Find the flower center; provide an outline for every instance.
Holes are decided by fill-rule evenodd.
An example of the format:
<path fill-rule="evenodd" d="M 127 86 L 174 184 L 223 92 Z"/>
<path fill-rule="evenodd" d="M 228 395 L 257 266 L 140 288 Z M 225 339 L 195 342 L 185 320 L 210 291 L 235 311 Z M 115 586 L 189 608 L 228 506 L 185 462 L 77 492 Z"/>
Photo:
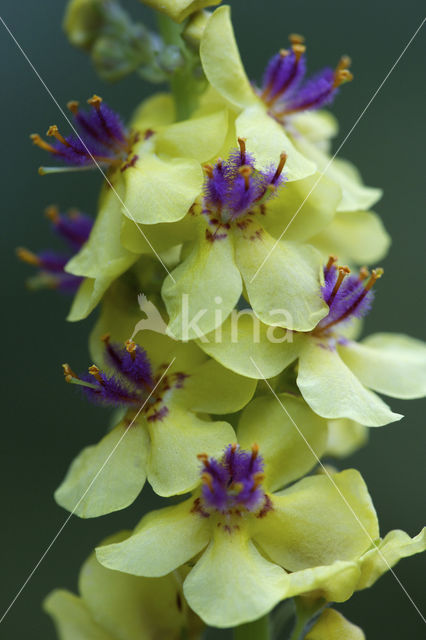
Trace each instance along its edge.
<path fill-rule="evenodd" d="M 306 71 L 306 62 L 304 38 L 296 33 L 289 36 L 291 45 L 290 49 L 283 49 L 270 60 L 265 70 L 262 87 L 256 91 L 268 108 L 272 116 L 281 121 L 290 114 L 309 110 L 319 109 L 333 101 L 340 85 L 353 79 L 353 77 L 348 68 L 351 62 L 348 56 L 342 57 L 335 69 L 327 68 L 305 81 Z"/>
<path fill-rule="evenodd" d="M 59 160 L 70 166 L 68 170 L 80 170 L 90 168 L 94 168 L 96 164 L 108 167 L 117 167 L 124 163 L 126 168 L 136 161 L 136 156 L 129 158 L 133 144 L 137 141 L 137 134 L 128 133 L 125 128 L 118 114 L 108 107 L 99 96 L 95 95 L 87 101 L 91 108 L 88 112 L 80 111 L 78 101 L 72 101 L 67 104 L 71 112 L 74 126 L 77 133 L 66 137 L 62 135 L 56 125 L 50 126 L 46 135 L 56 139 L 51 145 L 37 134 L 32 134 L 31 138 L 36 145 L 43 149 L 48 151 Z M 53 167 L 43 167 L 39 170 L 41 174 L 63 171 L 65 168 Z"/>
<path fill-rule="evenodd" d="M 226 236 L 226 232 L 234 223 L 239 226 L 245 226 L 247 222 L 247 217 L 255 214 L 262 206 L 268 200 L 274 195 L 279 187 L 284 184 L 285 178 L 282 173 L 287 158 L 286 154 L 282 153 L 278 164 L 265 171 L 256 169 L 254 157 L 246 151 L 246 139 L 238 138 L 239 149 L 234 149 L 226 161 L 220 159 L 213 165 L 205 165 L 206 180 L 204 188 L 203 207 L 202 212 L 207 217 L 209 224 L 216 229 L 211 235 L 215 239 Z"/>
<path fill-rule="evenodd" d="M 187 375 L 179 372 L 164 376 L 161 369 L 154 375 L 151 364 L 146 351 L 131 340 L 127 340 L 123 347 L 109 341 L 111 337 L 107 334 L 101 338 L 105 346 L 105 358 L 110 367 L 111 373 L 106 373 L 94 365 L 90 366 L 87 374 L 77 375 L 67 363 L 63 367 L 66 381 L 81 386 L 82 390 L 88 399 L 95 403 L 110 406 L 125 406 L 142 410 L 150 422 L 163 419 L 168 412 L 168 408 L 164 403 L 164 395 L 168 390 L 181 388 Z"/>
<path fill-rule="evenodd" d="M 329 314 L 322 319 L 312 333 L 318 336 L 330 335 L 334 327 L 354 319 L 363 317 L 369 312 L 374 298 L 373 285 L 383 274 L 383 269 L 379 268 L 375 269 L 370 273 L 366 267 L 361 268 L 358 275 L 351 275 L 350 269 L 345 266 L 336 266 L 337 258 L 331 255 L 324 269 L 325 284 L 322 289 L 322 295 L 329 308 Z"/>
<path fill-rule="evenodd" d="M 201 475 L 202 481 L 201 495 L 194 505 L 194 511 L 198 511 L 202 516 L 207 517 L 214 514 L 239 517 L 251 512 L 258 517 L 263 517 L 272 507 L 270 499 L 263 489 L 262 484 L 264 477 L 263 470 L 264 466 L 263 459 L 259 454 L 258 445 L 253 445 L 251 452 L 242 450 L 237 444 L 232 444 L 226 448 L 221 459 L 209 458 L 206 453 L 198 456 L 203 466 Z"/>

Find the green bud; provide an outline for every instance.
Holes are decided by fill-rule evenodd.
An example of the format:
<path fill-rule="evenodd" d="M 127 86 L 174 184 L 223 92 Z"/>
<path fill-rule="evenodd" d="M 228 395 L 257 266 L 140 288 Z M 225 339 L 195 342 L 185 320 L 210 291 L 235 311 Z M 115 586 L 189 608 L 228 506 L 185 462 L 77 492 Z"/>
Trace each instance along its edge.
<path fill-rule="evenodd" d="M 70 41 L 74 46 L 89 50 L 98 35 L 103 23 L 102 0 L 71 0 L 68 4 L 64 18 L 63 27 Z"/>

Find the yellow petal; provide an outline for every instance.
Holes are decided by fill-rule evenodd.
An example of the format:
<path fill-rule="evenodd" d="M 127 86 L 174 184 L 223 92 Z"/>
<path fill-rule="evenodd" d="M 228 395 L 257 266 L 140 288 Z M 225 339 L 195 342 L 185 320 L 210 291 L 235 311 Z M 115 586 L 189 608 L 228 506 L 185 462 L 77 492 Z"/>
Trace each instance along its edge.
<path fill-rule="evenodd" d="M 326 342 L 307 337 L 300 353 L 297 383 L 302 395 L 314 411 L 325 418 L 348 418 L 368 426 L 381 426 L 401 419 L 402 415 L 393 413 L 390 409 L 377 395 L 365 388 L 340 357 L 338 352 Z"/>
<path fill-rule="evenodd" d="M 261 227 L 254 222 L 245 230 L 235 230 L 235 258 L 243 279 L 250 303 L 256 316 L 266 324 L 299 331 L 310 331 L 328 312 L 328 308 L 321 295 L 320 282 L 322 263 L 320 254 L 310 246 L 283 241 L 277 242 Z"/>
<path fill-rule="evenodd" d="M 245 138 L 248 151 L 253 154 L 258 169 L 268 169 L 273 165 L 278 165 L 281 153 L 285 152 L 287 156 L 284 172 L 289 181 L 299 180 L 315 173 L 315 164 L 298 151 L 285 132 L 281 125 L 268 115 L 263 105 L 259 104 L 245 109 L 237 118 L 235 123 L 237 136 Z"/>
<path fill-rule="evenodd" d="M 247 309 L 234 314 L 224 322 L 219 331 L 209 333 L 197 343 L 206 353 L 225 366 L 237 373 L 256 379 L 269 378 L 278 374 L 297 358 L 300 348 L 300 342 L 295 335 L 279 327 L 269 327 L 260 322 L 251 311 Z"/>
<path fill-rule="evenodd" d="M 218 414 L 232 413 L 241 409 L 248 404 L 252 397 L 256 388 L 256 381 L 239 375 L 222 366 L 213 359 L 209 360 L 191 371 L 190 377 L 185 380 L 182 392 L 186 397 L 187 406 L 195 412 Z"/>
<path fill-rule="evenodd" d="M 380 189 L 364 186 L 360 177 L 351 164 L 346 161 L 336 158 L 332 161 L 329 155 L 303 137 L 294 138 L 294 143 L 298 150 L 310 160 L 316 164 L 317 170 L 324 173 L 338 184 L 342 190 L 342 198 L 337 211 L 352 211 L 367 210 L 379 200 L 382 194 Z"/>
<path fill-rule="evenodd" d="M 174 403 L 168 405 L 169 412 L 163 419 L 148 423 L 151 440 L 151 454 L 148 464 L 147 474 L 149 482 L 156 493 L 162 496 L 168 496 L 185 493 L 195 488 L 201 481 L 201 466 L 197 454 L 206 453 L 210 456 L 220 457 L 226 445 L 236 440 L 234 430 L 227 422 L 202 420 L 189 410 L 183 409 Z"/>
<path fill-rule="evenodd" d="M 299 595 L 306 595 L 317 598 L 322 598 L 330 602 L 342 602 L 350 598 L 356 587 L 360 574 L 360 569 L 357 563 L 353 561 L 336 561 L 329 565 L 315 567 L 293 572 L 289 574 L 289 587 L 286 596 L 291 597 Z"/>
<path fill-rule="evenodd" d="M 133 502 L 143 488 L 146 476 L 146 465 L 149 449 L 149 443 L 147 433 L 140 425 L 134 424 L 129 429 L 125 423 L 119 425 L 111 431 L 97 444 L 85 448 L 72 463 L 64 480 L 55 493 L 55 500 L 61 506 L 83 518 L 96 517 L 125 508 Z"/>
<path fill-rule="evenodd" d="M 408 399 L 423 397 L 426 395 L 426 343 L 402 334 L 388 333 L 380 333 L 370 336 L 360 343 L 351 342 L 346 346 L 340 346 L 339 352 L 344 362 L 364 385 L 376 391 L 392 397 Z"/>
<path fill-rule="evenodd" d="M 130 122 L 131 128 L 138 131 L 144 131 L 151 128 L 155 131 L 159 128 L 169 125 L 175 121 L 175 111 L 173 98 L 170 94 L 164 93 L 157 93 L 145 100 L 138 106 L 133 115 Z"/>
<path fill-rule="evenodd" d="M 253 443 L 257 443 L 265 463 L 265 481 L 269 490 L 273 491 L 308 473 L 317 463 L 318 459 L 323 455 L 327 442 L 327 422 L 312 412 L 306 403 L 301 398 L 297 398 L 281 392 L 278 401 L 273 395 L 255 398 L 246 408 L 241 417 L 237 430 L 238 441 L 243 448 L 250 449 Z M 288 412 L 286 413 L 280 402 Z"/>
<path fill-rule="evenodd" d="M 49 594 L 43 604 L 43 608 L 53 619 L 59 640 L 102 640 L 116 640 L 115 636 L 111 635 L 101 628 L 93 618 L 87 606 L 82 599 L 66 590 L 61 590 L 57 589 Z"/>
<path fill-rule="evenodd" d="M 93 553 L 84 564 L 80 572 L 79 581 L 79 590 L 85 603 L 91 611 L 94 619 L 116 639 L 131 640 L 142 640 L 159 637 L 177 640 L 181 637 L 181 630 L 186 624 L 187 608 L 183 595 L 179 578 L 173 574 L 160 578 L 142 578 L 116 571 L 112 571 L 100 565 Z M 130 532 L 121 532 L 105 539 L 102 544 L 118 543 L 128 538 Z M 87 636 L 85 640 L 91 640 L 92 636 Z"/>
<path fill-rule="evenodd" d="M 164 576 L 192 558 L 208 544 L 210 536 L 210 527 L 206 519 L 191 511 L 194 503 L 194 497 L 178 505 L 167 507 L 147 514 L 142 520 L 132 535 L 124 542 L 98 547 L 96 553 L 99 562 L 105 567 L 131 574 L 150 577 Z"/>
<path fill-rule="evenodd" d="M 363 589 L 369 587 L 375 583 L 378 578 L 396 564 L 402 558 L 426 551 L 426 527 L 418 535 L 412 538 L 406 533 L 400 530 L 394 530 L 388 533 L 380 543 L 365 553 L 360 560 L 361 577 L 356 589 Z"/>
<path fill-rule="evenodd" d="M 232 106 L 241 108 L 251 104 L 255 104 L 258 100 L 254 93 L 243 67 L 236 42 L 230 17 L 230 7 L 224 6 L 215 10 L 207 24 L 200 43 L 200 54 L 204 72 L 209 82 Z"/>
<path fill-rule="evenodd" d="M 330 255 L 338 255 L 340 263 L 372 264 L 383 258 L 387 253 L 391 243 L 391 239 L 378 215 L 372 212 L 362 211 L 338 213 L 330 225 L 317 235 L 311 238 L 311 243 L 320 250 L 325 260 Z"/>
<path fill-rule="evenodd" d="M 164 129 L 156 138 L 156 149 L 157 153 L 172 156 L 193 158 L 201 162 L 205 162 L 216 157 L 221 149 L 227 134 L 228 128 L 228 111 L 223 109 L 200 118 L 195 118 L 174 124 Z"/>
<path fill-rule="evenodd" d="M 327 565 L 339 560 L 344 561 L 353 561 L 366 551 L 378 534 L 378 526 L 377 517 L 365 484 L 358 471 L 351 469 L 331 475 L 332 481 L 328 476 L 322 475 L 307 477 L 281 492 L 272 496 L 273 509 L 262 519 L 253 523 L 253 538 L 272 560 L 287 570 L 296 571 L 319 565 Z"/>
<path fill-rule="evenodd" d="M 208 625 L 221 628 L 235 626 L 254 620 L 266 614 L 284 597 L 287 581 L 286 573 L 279 567 L 269 562 L 261 555 L 242 529 L 229 532 L 221 528 L 215 528 L 214 538 L 186 579 L 184 585 L 184 593 L 189 605 Z"/>
<path fill-rule="evenodd" d="M 242 289 L 241 276 L 235 263 L 233 242 L 230 236 L 211 241 L 205 235 L 205 226 L 203 223 L 197 231 L 198 237 L 189 256 L 172 272 L 173 280 L 170 275 L 165 279 L 162 290 L 162 295 L 170 318 L 168 330 L 173 337 L 185 340 L 197 338 L 221 325 L 238 302 Z"/>
<path fill-rule="evenodd" d="M 281 237 L 285 240 L 292 240 L 300 242 L 305 242 L 316 236 L 325 229 L 324 234 L 331 227 L 336 215 L 336 209 L 341 198 L 341 190 L 336 184 L 325 176 L 318 182 L 319 174 L 315 173 L 305 179 L 287 183 L 266 206 L 266 213 L 263 223 L 268 232 L 276 238 Z"/>
<path fill-rule="evenodd" d="M 365 640 L 365 636 L 362 629 L 348 621 L 342 614 L 333 609 L 326 609 L 306 636 L 306 640 Z"/>
<path fill-rule="evenodd" d="M 143 3 L 165 14 L 177 22 L 180 23 L 191 14 L 206 7 L 219 4 L 221 0 L 143 0 Z"/>
<path fill-rule="evenodd" d="M 152 153 L 142 153 L 134 166 L 130 166 L 123 173 L 125 188 L 123 213 L 132 220 L 144 224 L 158 224 L 164 222 L 174 222 L 183 218 L 202 190 L 203 180 L 203 172 L 198 161 L 188 158 L 176 158 L 169 160 L 162 159 Z"/>
<path fill-rule="evenodd" d="M 342 458 L 350 455 L 368 442 L 368 428 L 352 420 L 346 419 L 338 419 L 328 421 L 328 438 L 326 450 L 326 454 L 335 457 Z"/>

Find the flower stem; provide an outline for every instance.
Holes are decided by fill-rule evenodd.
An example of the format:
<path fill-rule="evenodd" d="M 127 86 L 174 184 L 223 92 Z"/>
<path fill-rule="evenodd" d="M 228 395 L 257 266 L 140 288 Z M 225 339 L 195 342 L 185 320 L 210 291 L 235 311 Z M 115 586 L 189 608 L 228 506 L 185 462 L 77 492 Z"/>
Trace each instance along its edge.
<path fill-rule="evenodd" d="M 162 13 L 158 13 L 158 23 L 160 32 L 165 43 L 169 45 L 173 45 L 179 49 L 183 58 L 183 65 L 172 73 L 169 80 L 172 93 L 174 98 L 176 111 L 176 117 L 178 121 L 186 119 L 190 116 L 192 111 L 197 107 L 200 90 L 200 78 L 197 78 L 194 73 L 194 55 L 187 48 L 181 37 L 182 25 L 178 24 Z"/>
<path fill-rule="evenodd" d="M 239 626 L 234 629 L 234 640 L 271 640 L 270 630 L 269 615 L 263 617 L 250 623 Z"/>

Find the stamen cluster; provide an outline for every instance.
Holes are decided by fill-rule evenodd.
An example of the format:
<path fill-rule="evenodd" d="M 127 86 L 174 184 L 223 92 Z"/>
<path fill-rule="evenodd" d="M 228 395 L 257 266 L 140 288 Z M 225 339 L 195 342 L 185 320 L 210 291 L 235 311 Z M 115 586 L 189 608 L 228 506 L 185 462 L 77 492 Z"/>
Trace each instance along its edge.
<path fill-rule="evenodd" d="M 95 162 L 103 165 L 110 166 L 119 164 L 127 158 L 134 140 L 128 134 L 118 114 L 108 107 L 99 96 L 95 95 L 87 101 L 91 108 L 88 112 L 79 110 L 79 102 L 70 100 L 68 107 L 72 113 L 73 123 L 77 133 L 65 137 L 61 135 L 56 125 L 50 126 L 47 132 L 48 136 L 55 138 L 55 142 L 51 144 L 47 142 L 37 134 L 32 134 L 31 138 L 36 145 L 52 154 L 58 159 L 69 165 L 76 167 L 87 167 L 94 166 Z M 47 172 L 42 168 L 41 173 Z"/>
<path fill-rule="evenodd" d="M 306 62 L 304 37 L 294 34 L 289 37 L 291 45 L 291 49 L 283 49 L 270 60 L 265 71 L 262 86 L 258 93 L 275 117 L 280 120 L 293 113 L 309 110 L 318 109 L 333 101 L 341 84 L 352 80 L 352 75 L 348 69 L 351 62 L 347 56 L 343 56 L 334 70 L 330 68 L 326 68 L 305 81 L 306 71 Z"/>
<path fill-rule="evenodd" d="M 383 268 L 374 269 L 370 274 L 367 268 L 361 268 L 358 275 L 351 275 L 350 269 L 346 266 L 336 266 L 337 257 L 331 256 L 324 270 L 325 283 L 322 289 L 322 295 L 329 308 L 329 314 L 319 322 L 314 332 L 317 335 L 328 334 L 332 328 L 341 323 L 347 322 L 355 318 L 362 318 L 369 312 L 374 298 L 373 285 L 383 274 Z"/>
<path fill-rule="evenodd" d="M 213 165 L 205 165 L 206 179 L 204 189 L 203 212 L 208 218 L 211 225 L 227 228 L 234 222 L 241 223 L 241 219 L 247 215 L 254 213 L 254 209 L 260 206 L 275 194 L 277 189 L 285 183 L 285 177 L 282 173 L 287 157 L 285 153 L 281 154 L 279 164 L 265 171 L 256 169 L 254 157 L 246 149 L 245 139 L 238 138 L 239 149 L 234 149 L 226 161 L 220 159 Z"/>
<path fill-rule="evenodd" d="M 52 223 L 53 230 L 66 241 L 70 248 L 69 252 L 65 253 L 49 250 L 42 251 L 35 253 L 25 248 L 17 248 L 17 254 L 20 259 L 39 268 L 39 272 L 36 277 L 30 279 L 28 284 L 32 288 L 45 287 L 57 289 L 66 292 L 74 293 L 82 282 L 82 278 L 65 272 L 65 267 L 70 258 L 77 253 L 88 239 L 93 225 L 93 220 L 88 216 L 78 211 L 70 211 L 67 215 L 60 213 L 54 205 L 46 209 L 46 214 Z"/>
<path fill-rule="evenodd" d="M 223 514 L 232 514 L 241 515 L 241 512 L 247 511 L 259 514 L 268 506 L 269 500 L 262 487 L 262 482 L 264 478 L 263 470 L 264 466 L 263 459 L 258 453 L 258 445 L 253 445 L 251 453 L 240 449 L 239 445 L 233 444 L 226 448 L 221 459 L 210 458 L 205 454 L 200 454 L 199 458 L 203 463 L 202 476 L 202 490 L 201 507 L 203 515 L 208 515 L 212 512 L 216 511 Z"/>

